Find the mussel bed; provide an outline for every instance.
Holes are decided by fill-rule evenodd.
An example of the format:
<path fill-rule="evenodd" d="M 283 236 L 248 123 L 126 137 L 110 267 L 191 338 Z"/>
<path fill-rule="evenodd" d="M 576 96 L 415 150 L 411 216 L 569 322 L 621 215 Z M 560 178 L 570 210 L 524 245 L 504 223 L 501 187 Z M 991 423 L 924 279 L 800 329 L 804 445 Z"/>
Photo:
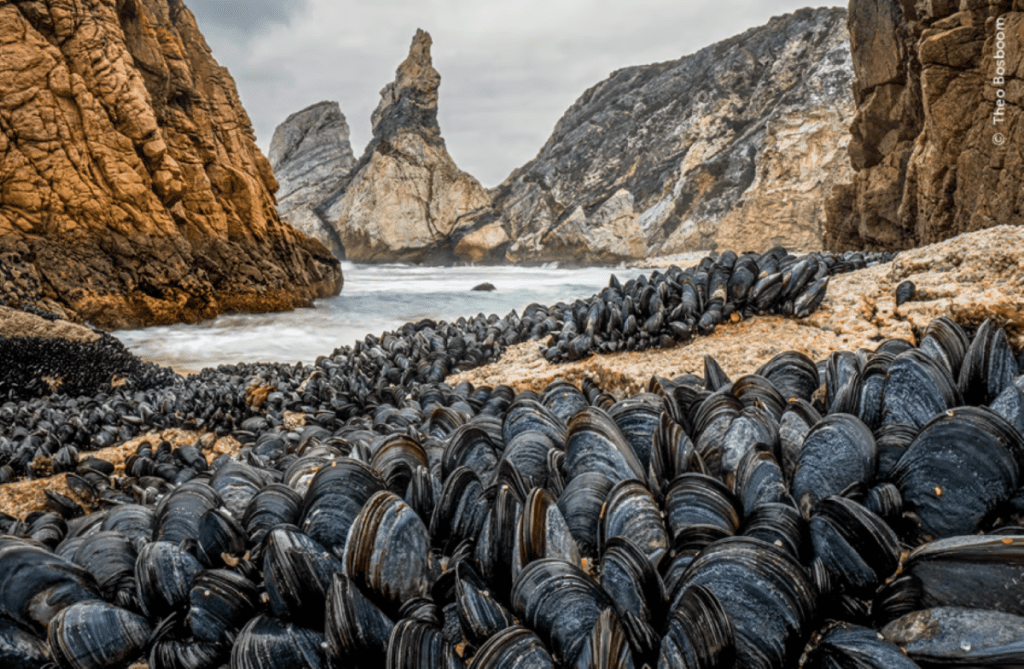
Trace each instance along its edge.
<path fill-rule="evenodd" d="M 717 668 L 1015 666 L 1024 663 L 1024 371 L 1003 329 L 993 320 L 971 329 L 939 317 L 915 345 L 883 339 L 873 351 L 836 352 L 820 362 L 790 351 L 732 380 L 708 357 L 703 375 L 652 376 L 644 393 L 616 398 L 588 379 L 579 386 L 557 380 L 540 392 L 444 383 L 447 373 L 486 362 L 515 341 L 548 337 L 549 359 L 679 343 L 725 319 L 767 311 L 802 316 L 833 270 L 868 262 L 862 257 L 721 254 L 687 270 L 660 272 L 575 303 L 447 324 L 425 321 L 339 349 L 311 365 L 235 365 L 183 379 L 153 366 L 137 365 L 124 385 L 81 396 L 17 397 L 0 406 L 0 475 L 6 480 L 63 472 L 76 499 L 50 493 L 49 508 L 18 518 L 0 515 L 0 665 L 7 667 L 123 667 L 146 660 L 151 668 L 388 667 L 684 667 Z M 142 442 L 120 472 L 88 451 L 171 426 L 235 436 L 242 448 L 209 461 L 202 445 Z M 287 428 L 287 413 L 303 414 L 305 426 Z"/>

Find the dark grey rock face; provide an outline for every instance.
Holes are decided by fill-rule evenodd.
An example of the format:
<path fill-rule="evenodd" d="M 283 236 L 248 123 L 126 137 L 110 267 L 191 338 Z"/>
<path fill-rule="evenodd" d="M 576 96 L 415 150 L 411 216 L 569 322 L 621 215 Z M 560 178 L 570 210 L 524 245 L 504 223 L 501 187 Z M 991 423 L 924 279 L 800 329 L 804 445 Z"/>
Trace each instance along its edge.
<path fill-rule="evenodd" d="M 321 241 L 337 256 L 343 254 L 337 234 L 317 210 L 317 204 L 332 193 L 344 187 L 355 160 L 349 139 L 350 130 L 337 102 L 325 101 L 313 105 L 291 115 L 275 129 L 269 152 L 269 159 L 279 184 L 277 193 L 278 211 L 282 219 L 304 233 Z"/>
<path fill-rule="evenodd" d="M 558 260 L 550 253 L 565 246 L 567 224 L 585 237 L 600 233 L 612 220 L 634 250 L 639 237 L 643 253 L 660 254 L 719 247 L 757 250 L 776 244 L 803 247 L 820 245 L 824 201 L 835 181 L 844 181 L 851 173 L 845 150 L 853 107 L 851 94 L 852 66 L 843 8 L 804 9 L 674 61 L 621 69 L 583 94 L 561 119 L 537 157 L 516 171 L 495 191 L 495 208 L 514 242 L 508 256 L 513 260 Z M 600 248 L 589 248 L 584 253 L 600 260 Z"/>

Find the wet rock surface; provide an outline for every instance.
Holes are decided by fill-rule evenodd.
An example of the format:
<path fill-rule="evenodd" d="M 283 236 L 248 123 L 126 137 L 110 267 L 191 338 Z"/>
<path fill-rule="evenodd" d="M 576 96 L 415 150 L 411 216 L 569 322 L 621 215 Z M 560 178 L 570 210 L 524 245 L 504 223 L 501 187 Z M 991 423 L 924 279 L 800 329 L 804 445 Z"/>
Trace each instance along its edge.
<path fill-rule="evenodd" d="M 1020 77 L 1019 45 L 1024 44 L 1024 14 L 1018 4 L 1007 0 L 988 2 L 898 2 L 894 0 L 853 0 L 849 6 L 849 26 L 856 79 L 854 87 L 857 108 L 848 149 L 856 177 L 839 188 L 829 204 L 825 246 L 832 249 L 857 248 L 901 249 L 928 244 L 965 232 L 1024 221 L 1016 187 L 1024 171 L 1018 148 L 1024 140 L 1020 122 L 1020 89 L 1012 83 Z"/>
<path fill-rule="evenodd" d="M 325 248 L 278 220 L 272 194 L 277 187 L 269 164 L 256 147 L 252 131 L 230 75 L 214 59 L 186 6 L 165 0 L 91 0 L 75 3 L 48 1 L 0 6 L 0 203 L 0 297 L 15 306 L 32 305 L 111 328 L 200 320 L 227 311 L 263 311 L 293 308 L 339 291 L 343 280 L 338 263 Z"/>

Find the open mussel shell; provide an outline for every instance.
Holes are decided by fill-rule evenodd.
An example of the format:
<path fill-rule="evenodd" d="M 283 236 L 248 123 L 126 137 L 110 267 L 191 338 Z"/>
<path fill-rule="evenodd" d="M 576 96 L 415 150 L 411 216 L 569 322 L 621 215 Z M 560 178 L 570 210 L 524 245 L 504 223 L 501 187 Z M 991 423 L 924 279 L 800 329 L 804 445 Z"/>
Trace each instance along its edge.
<path fill-rule="evenodd" d="M 184 606 L 187 602 L 193 578 L 203 570 L 202 564 L 194 556 L 175 544 L 158 541 L 147 545 L 140 551 L 135 563 L 135 576 L 142 610 L 151 617 L 162 618 Z"/>
<path fill-rule="evenodd" d="M 456 566 L 456 601 L 459 621 L 466 638 L 476 645 L 482 644 L 499 632 L 515 624 L 515 619 L 507 609 L 492 598 L 484 583 L 468 563 L 462 562 Z"/>
<path fill-rule="evenodd" d="M 469 665 L 468 669 L 554 669 L 554 662 L 540 638 L 532 630 L 516 625 L 498 632 L 479 648 Z"/>
<path fill-rule="evenodd" d="M 404 602 L 426 596 L 430 589 L 433 560 L 429 533 L 419 516 L 395 494 L 388 491 L 381 491 L 371 497 L 353 522 L 345 554 L 345 571 L 358 585 L 374 595 L 376 600 L 388 614 L 396 614 Z"/>
<path fill-rule="evenodd" d="M 913 612 L 886 625 L 881 632 L 885 639 L 901 648 L 909 658 L 922 666 L 1003 667 L 1015 667 L 1024 665 L 1024 617 L 993 610 L 952 607 L 937 607 Z"/>
<path fill-rule="evenodd" d="M 942 414 L 927 424 L 893 468 L 890 478 L 900 491 L 906 510 L 915 514 L 919 527 L 917 533 L 923 539 L 947 537 L 975 532 L 985 517 L 999 505 L 1013 495 L 1019 484 L 1019 462 L 1024 461 L 1024 441 L 1019 433 L 1001 417 L 986 408 L 960 407 Z"/>
<path fill-rule="evenodd" d="M 319 669 L 327 667 L 324 635 L 314 630 L 297 626 L 291 623 L 261 613 L 248 622 L 238 635 L 232 648 L 230 662 L 231 669 L 274 669 L 278 667 L 302 667 L 310 669 Z"/>
<path fill-rule="evenodd" d="M 572 663 L 580 652 L 601 611 L 612 606 L 612 602 L 604 591 L 578 567 L 558 560 L 546 559 L 532 562 L 519 574 L 513 585 L 511 598 L 514 612 L 532 629 L 539 633 L 552 651 L 556 661 L 566 664 Z"/>
<path fill-rule="evenodd" d="M 56 615 L 49 626 L 47 634 L 52 658 L 60 667 L 70 669 L 125 669 L 143 653 L 152 630 L 145 617 L 101 601 L 85 601 L 69 606 Z"/>
<path fill-rule="evenodd" d="M 693 527 L 713 526 L 722 529 L 728 535 L 734 534 L 740 523 L 741 509 L 738 502 L 730 490 L 717 479 L 702 474 L 688 473 L 676 478 L 667 489 L 664 507 L 666 523 L 673 539 Z"/>
<path fill-rule="evenodd" d="M 677 587 L 671 609 L 679 608 L 689 588 L 702 586 L 715 595 L 730 619 L 735 633 L 737 665 L 757 669 L 778 669 L 795 666 L 802 651 L 808 624 L 815 619 L 816 593 L 802 566 L 789 554 L 776 546 L 745 537 L 730 537 L 717 542 L 703 550 L 690 565 Z"/>
<path fill-rule="evenodd" d="M 389 669 L 459 669 L 463 666 L 451 645 L 445 640 L 441 631 L 438 627 L 416 619 L 406 618 L 397 623 L 392 633 L 388 646 L 386 665 Z"/>
<path fill-rule="evenodd" d="M 805 514 L 825 497 L 838 494 L 853 484 L 870 481 L 875 474 L 877 463 L 877 447 L 870 429 L 855 416 L 847 414 L 830 414 L 824 418 L 808 433 L 799 457 L 792 481 L 791 492 Z"/>
<path fill-rule="evenodd" d="M 519 571 L 532 561 L 547 558 L 558 559 L 574 565 L 581 565 L 581 555 L 572 534 L 555 501 L 545 489 L 537 488 L 529 494 L 520 517 L 516 541 L 517 552 L 515 557 L 513 575 L 517 575 Z"/>
<path fill-rule="evenodd" d="M 99 598 L 99 589 L 92 575 L 80 566 L 56 556 L 39 546 L 11 537 L 0 537 L 0 612 L 23 628 L 40 634 L 44 632 L 54 616 L 68 605 Z"/>
<path fill-rule="evenodd" d="M 575 477 L 587 472 L 599 473 L 616 482 L 626 478 L 643 478 L 646 469 L 621 431 L 609 414 L 603 410 L 588 406 L 575 414 L 569 422 L 565 447 L 565 466 L 570 481 Z"/>
<path fill-rule="evenodd" d="M 922 427 L 935 416 L 953 407 L 964 404 L 953 375 L 941 361 L 937 361 L 922 350 L 912 349 L 898 355 L 890 364 L 885 379 L 881 407 L 883 423 L 900 423 Z"/>
<path fill-rule="evenodd" d="M 658 669 L 673 669 L 680 667 L 703 669 L 735 666 L 735 633 L 729 615 L 712 591 L 700 585 L 692 585 L 685 591 L 673 610 L 666 627 L 666 633 L 661 642 Z"/>
<path fill-rule="evenodd" d="M 605 499 L 604 506 L 600 516 L 599 539 L 602 551 L 606 550 L 609 542 L 616 537 L 629 538 L 645 555 L 656 566 L 669 547 L 670 539 L 659 508 L 649 490 L 639 481 L 630 479 L 616 484 L 609 492 Z"/>
<path fill-rule="evenodd" d="M 324 604 L 333 573 L 342 570 L 343 563 L 324 547 L 306 535 L 284 527 L 278 527 L 266 535 L 262 552 L 264 581 L 271 612 L 276 616 L 312 628 L 322 628 L 324 612 Z"/>
<path fill-rule="evenodd" d="M 870 594 L 885 579 L 894 573 L 899 565 L 900 549 L 896 535 L 883 520 L 856 502 L 842 496 L 834 496 L 823 499 L 817 506 L 809 522 L 810 535 L 815 554 L 838 583 L 844 586 L 847 591 L 854 594 Z"/>
<path fill-rule="evenodd" d="M 996 325 L 992 319 L 986 319 L 980 327 L 968 349 L 959 372 L 958 387 L 965 403 L 971 405 L 989 405 L 1006 387 L 1011 385 L 1018 372 L 1017 363 L 1004 330 Z"/>
<path fill-rule="evenodd" d="M 1024 616 L 1024 597 L 1021 597 L 1019 584 L 1024 582 L 1024 536 L 959 536 L 934 541 L 915 550 L 905 560 L 903 573 L 914 579 L 914 594 L 918 608 L 949 606 L 991 609 Z"/>
<path fill-rule="evenodd" d="M 845 667 L 855 667 L 859 669 L 915 669 L 919 666 L 905 654 L 901 648 L 881 637 L 876 630 L 844 622 L 840 622 L 831 625 L 817 635 L 817 639 L 808 651 L 806 659 L 801 666 L 807 669 L 839 669 Z"/>
<path fill-rule="evenodd" d="M 334 666 L 344 666 L 348 663 L 358 663 L 367 666 L 381 666 L 386 659 L 389 640 L 395 624 L 343 574 L 335 573 L 327 599 L 325 629 L 328 657 Z"/>
<path fill-rule="evenodd" d="M 44 666 L 49 658 L 49 649 L 47 644 L 36 636 L 25 631 L 9 620 L 0 617 L 0 665 L 8 669 L 38 669 Z"/>
<path fill-rule="evenodd" d="M 305 494 L 299 525 L 302 531 L 317 542 L 340 556 L 343 552 L 352 523 L 371 496 L 378 492 L 386 489 L 385 483 L 374 470 L 362 462 L 348 458 L 340 458 L 323 465 L 313 477 Z"/>
<path fill-rule="evenodd" d="M 259 596 L 256 585 L 239 573 L 223 569 L 204 571 L 195 578 L 189 596 L 190 605 L 187 621 L 194 637 L 198 640 L 213 643 L 224 640 L 225 633 L 237 631 L 259 609 Z"/>

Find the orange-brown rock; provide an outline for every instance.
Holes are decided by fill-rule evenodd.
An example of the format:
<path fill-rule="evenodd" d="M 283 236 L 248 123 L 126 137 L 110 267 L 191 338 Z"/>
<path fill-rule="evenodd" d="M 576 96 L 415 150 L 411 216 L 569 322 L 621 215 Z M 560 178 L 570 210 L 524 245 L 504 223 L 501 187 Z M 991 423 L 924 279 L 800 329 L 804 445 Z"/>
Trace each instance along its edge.
<path fill-rule="evenodd" d="M 327 249 L 279 221 L 272 194 L 277 186 L 268 163 L 255 145 L 253 131 L 229 73 L 215 62 L 189 10 L 178 0 L 37 0 L 33 2 L 0 3 L 0 298 L 14 304 L 32 304 L 105 327 L 125 327 L 204 319 L 226 311 L 267 311 L 293 308 L 341 290 L 340 266 Z"/>
<path fill-rule="evenodd" d="M 1020 184 L 1024 176 L 1024 131 L 1020 111 L 1024 96 L 1024 6 L 1017 0 L 935 0 L 912 2 L 905 0 L 850 0 L 848 24 L 856 79 L 854 90 L 857 108 L 848 151 L 856 174 L 852 183 L 837 188 L 827 207 L 826 244 L 831 249 L 862 248 L 901 249 L 930 243 L 962 233 L 1002 224 L 1024 224 Z"/>

